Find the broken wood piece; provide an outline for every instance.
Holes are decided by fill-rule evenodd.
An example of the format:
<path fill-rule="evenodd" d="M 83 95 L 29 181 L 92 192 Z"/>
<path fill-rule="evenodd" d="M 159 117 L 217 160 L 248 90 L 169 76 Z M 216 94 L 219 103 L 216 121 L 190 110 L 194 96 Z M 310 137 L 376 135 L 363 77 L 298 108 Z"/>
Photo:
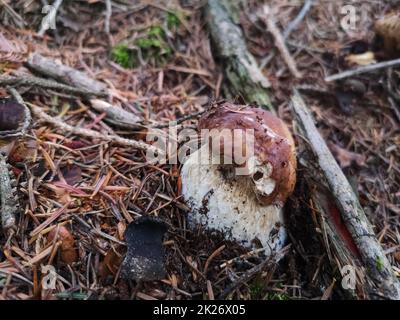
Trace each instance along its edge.
<path fill-rule="evenodd" d="M 0 153 L 0 190 L 1 212 L 1 219 L 2 227 L 3 231 L 7 231 L 16 227 L 15 225 L 16 221 L 16 215 L 18 211 L 18 200 L 15 187 L 13 185 L 15 182 L 12 175 L 9 164 L 7 162 L 7 157 Z"/>
<path fill-rule="evenodd" d="M 129 129 L 134 129 L 143 128 L 143 125 L 140 124 L 143 120 L 142 118 L 136 115 L 121 108 L 114 106 L 109 103 L 102 100 L 97 99 L 93 99 L 89 101 L 93 107 L 96 111 L 107 114 L 105 120 L 110 123 L 119 127 Z"/>
<path fill-rule="evenodd" d="M 386 297 L 390 299 L 400 299 L 400 284 L 393 272 L 391 265 L 386 257 L 382 248 L 373 231 L 373 229 L 349 183 L 330 151 L 315 125 L 311 114 L 297 90 L 295 90 L 291 100 L 291 106 L 294 119 L 301 134 L 306 140 L 307 146 L 312 150 L 319 168 L 325 179 L 334 198 L 343 220 L 357 247 L 368 277 L 371 281 L 377 295 Z"/>
<path fill-rule="evenodd" d="M 55 60 L 48 58 L 34 52 L 28 59 L 26 63 L 27 67 L 31 70 L 38 73 L 58 80 L 66 84 L 74 86 L 74 87 L 87 90 L 88 92 L 92 92 L 96 95 L 101 96 L 107 96 L 107 85 L 99 81 L 93 79 L 85 74 L 85 73 L 55 61 Z"/>
<path fill-rule="evenodd" d="M 70 67 L 38 54 L 32 54 L 27 61 L 27 66 L 34 71 L 46 76 L 51 77 L 65 83 L 70 84 L 78 88 L 82 88 L 102 96 L 107 95 L 108 90 L 107 85 L 90 77 L 83 72 L 74 69 Z M 140 123 L 142 120 L 140 117 L 122 109 L 114 106 L 107 102 L 97 99 L 90 100 L 93 109 L 99 112 L 106 113 L 106 118 L 105 120 L 119 127 L 127 129 L 137 129 L 141 127 Z"/>
<path fill-rule="evenodd" d="M 28 75 L 22 75 L 14 76 L 2 75 L 0 78 L 0 85 L 7 86 L 27 86 L 38 87 L 46 89 L 52 89 L 57 90 L 76 95 L 85 96 L 104 96 L 104 93 L 95 92 L 79 87 L 74 87 L 60 83 L 50 80 Z"/>
<path fill-rule="evenodd" d="M 215 44 L 218 54 L 223 61 L 225 68 L 225 73 L 227 78 L 233 87 L 234 91 L 242 95 L 248 103 L 255 103 L 268 109 L 274 111 L 266 90 L 270 85 L 269 81 L 259 68 L 255 59 L 249 52 L 246 45 L 242 31 L 232 20 L 223 6 L 216 0 L 208 0 L 205 10 L 206 10 L 207 21 L 212 39 Z"/>

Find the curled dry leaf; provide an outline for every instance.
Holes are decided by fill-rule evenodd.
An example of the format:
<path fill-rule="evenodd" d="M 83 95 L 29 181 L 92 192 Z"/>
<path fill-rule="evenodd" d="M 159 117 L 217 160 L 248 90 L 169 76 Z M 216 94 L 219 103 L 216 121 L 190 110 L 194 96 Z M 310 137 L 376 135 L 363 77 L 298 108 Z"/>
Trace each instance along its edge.
<path fill-rule="evenodd" d="M 119 248 L 115 248 L 117 249 L 110 249 L 105 256 L 103 261 L 100 264 L 99 269 L 99 273 L 100 277 L 104 280 L 110 275 L 115 275 L 117 272 L 122 262 L 123 258 L 122 254 L 119 253 Z"/>
<path fill-rule="evenodd" d="M 75 240 L 69 230 L 64 226 L 60 226 L 59 228 L 55 228 L 49 232 L 47 240 L 50 242 L 57 241 L 61 241 L 61 245 L 60 249 L 61 253 L 61 259 L 65 264 L 70 264 L 78 260 L 78 254 L 75 245 Z"/>
<path fill-rule="evenodd" d="M 395 12 L 397 13 L 392 13 L 387 15 L 380 19 L 375 22 L 375 31 L 377 35 L 383 38 L 384 44 L 384 49 L 387 55 L 394 57 L 395 55 L 396 57 L 400 56 L 400 12 Z"/>

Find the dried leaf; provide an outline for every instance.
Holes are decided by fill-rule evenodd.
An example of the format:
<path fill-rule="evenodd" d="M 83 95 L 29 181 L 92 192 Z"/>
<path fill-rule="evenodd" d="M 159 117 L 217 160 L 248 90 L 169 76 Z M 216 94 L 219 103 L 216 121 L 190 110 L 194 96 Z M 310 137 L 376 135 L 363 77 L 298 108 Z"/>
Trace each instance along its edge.
<path fill-rule="evenodd" d="M 75 247 L 75 240 L 69 230 L 64 226 L 60 226 L 59 228 L 55 228 L 51 231 L 49 233 L 47 238 L 49 242 L 57 241 L 61 241 L 61 248 L 60 246 L 61 254 L 61 259 L 65 264 L 70 264 L 78 260 L 78 255 L 77 251 Z"/>

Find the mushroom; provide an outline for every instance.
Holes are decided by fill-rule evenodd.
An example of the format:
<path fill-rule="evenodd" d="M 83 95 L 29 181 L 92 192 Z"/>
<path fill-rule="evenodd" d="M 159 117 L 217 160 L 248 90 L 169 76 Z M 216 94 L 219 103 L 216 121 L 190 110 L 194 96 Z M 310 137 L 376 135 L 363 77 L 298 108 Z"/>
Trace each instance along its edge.
<path fill-rule="evenodd" d="M 31 118 L 30 112 L 28 108 L 12 100 L 6 99 L 0 101 L 0 151 L 7 155 L 9 154 L 13 146 L 16 139 L 24 134 L 30 124 Z"/>
<path fill-rule="evenodd" d="M 212 105 L 200 118 L 198 127 L 203 136 L 203 147 L 188 156 L 182 167 L 181 173 L 183 197 L 191 209 L 188 219 L 191 227 L 202 224 L 206 229 L 221 231 L 228 240 L 236 241 L 248 247 L 258 243 L 264 247 L 266 256 L 283 247 L 286 236 L 282 209 L 285 201 L 294 189 L 296 178 L 296 158 L 294 142 L 290 132 L 284 122 L 271 113 L 262 109 L 243 105 L 236 105 L 226 102 L 220 102 Z"/>

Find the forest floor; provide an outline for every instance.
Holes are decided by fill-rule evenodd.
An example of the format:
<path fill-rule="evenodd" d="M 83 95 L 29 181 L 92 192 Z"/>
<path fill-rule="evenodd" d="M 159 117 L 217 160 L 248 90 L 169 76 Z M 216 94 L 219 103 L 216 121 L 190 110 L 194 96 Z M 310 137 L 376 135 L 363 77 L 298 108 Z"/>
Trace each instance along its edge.
<path fill-rule="evenodd" d="M 203 299 L 223 297 L 237 299 L 317 299 L 344 298 L 339 289 L 338 271 L 329 269 L 329 258 L 318 235 L 310 236 L 305 225 L 281 262 L 268 264 L 244 280 L 241 276 L 264 261 L 262 253 L 246 255 L 250 250 L 201 229 L 189 230 L 186 222 L 187 208 L 182 199 L 179 165 L 155 165 L 148 163 L 142 150 L 76 135 L 42 123 L 34 115 L 32 128 L 11 154 L 9 161 L 17 177 L 20 202 L 23 209 L 18 219 L 16 232 L 8 236 L 0 235 L 0 299 L 153 299 Z M 143 118 L 146 124 L 141 131 L 122 130 L 105 121 L 105 115 L 94 111 L 88 100 L 32 86 L 20 91 L 25 101 L 41 108 L 64 123 L 135 140 L 143 139 L 150 127 L 167 125 L 171 121 L 202 111 L 211 101 L 224 98 L 224 70 L 215 58 L 200 1 L 145 2 L 127 6 L 121 1 L 112 1 L 111 17 L 107 18 L 106 0 L 64 2 L 58 11 L 56 28 L 41 36 L 37 35 L 42 17 L 40 1 L 0 1 L 0 73 L 10 75 L 31 73 L 24 65 L 29 54 L 35 52 L 87 73 L 91 77 L 105 83 L 112 93 L 112 103 Z M 355 190 L 393 267 L 400 272 L 400 108 L 393 99 L 389 101 L 385 89 L 388 84 L 400 87 L 400 73 L 394 69 L 361 75 L 349 82 L 324 82 L 325 77 L 353 67 L 346 62 L 347 56 L 373 50 L 378 53 L 373 27 L 374 21 L 400 6 L 391 1 L 360 1 L 355 3 L 358 19 L 353 30 L 345 32 L 341 25 L 343 1 L 316 1 L 301 23 L 291 34 L 287 43 L 302 75 L 300 81 L 293 78 L 279 53 L 275 52 L 273 39 L 256 13 L 262 4 L 258 1 L 250 0 L 236 18 L 244 32 L 249 50 L 256 58 L 272 85 L 270 96 L 279 116 L 291 125 L 289 99 L 294 85 L 301 89 L 313 113 L 320 131 Z M 141 215 L 159 216 L 169 225 L 165 240 L 167 277 L 160 281 L 138 283 L 121 278 L 120 265 L 126 251 L 123 234 L 128 224 Z M 275 17 L 278 27 L 284 30 L 302 8 L 302 1 L 266 1 L 277 13 Z M 73 254 L 68 255 L 48 235 L 59 226 L 66 226 L 73 239 Z M 41 267 L 52 264 L 59 276 L 54 290 L 42 290 L 40 281 L 45 274 Z M 196 127 L 196 116 L 181 123 L 187 127 Z M 1 98 L 9 95 L 6 87 L 0 89 Z M 387 58 L 376 54 L 377 61 Z"/>

